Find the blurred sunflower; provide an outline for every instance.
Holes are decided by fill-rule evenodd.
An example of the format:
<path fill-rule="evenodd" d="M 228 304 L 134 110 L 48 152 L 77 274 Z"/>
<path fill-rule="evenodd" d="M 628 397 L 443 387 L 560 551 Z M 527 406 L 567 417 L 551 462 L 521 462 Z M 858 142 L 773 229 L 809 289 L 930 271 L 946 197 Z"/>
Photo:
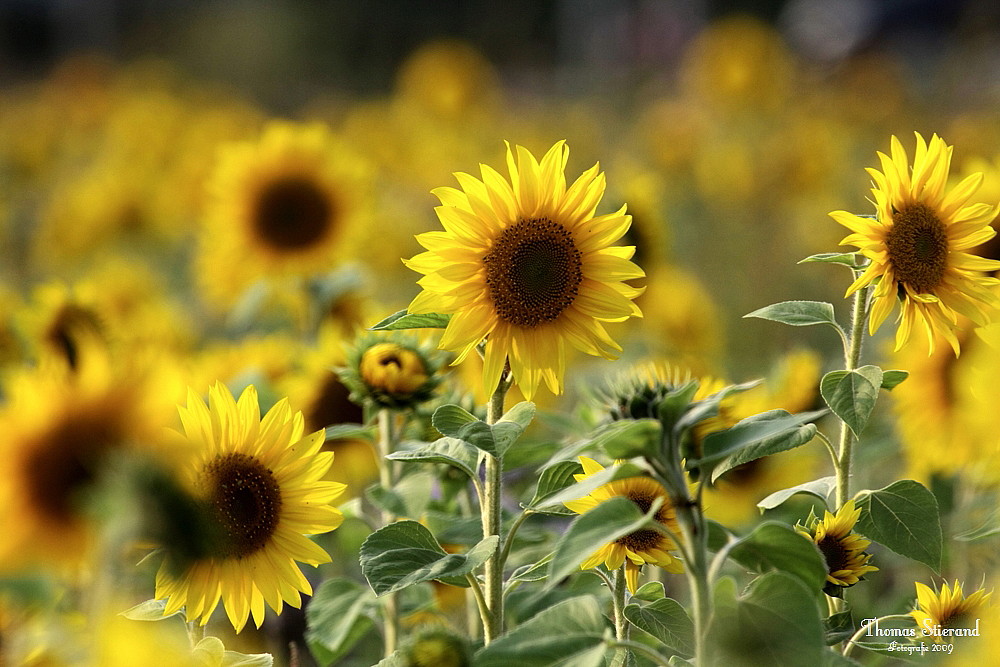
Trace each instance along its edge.
<path fill-rule="evenodd" d="M 867 572 L 878 571 L 876 567 L 867 564 L 871 556 L 864 551 L 870 545 L 870 541 L 853 532 L 854 527 L 861 513 L 861 508 L 856 508 L 853 499 L 843 505 L 834 516 L 827 510 L 823 519 L 817 521 L 808 531 L 797 525 L 795 530 L 814 542 L 822 554 L 827 564 L 827 571 L 825 592 L 833 596 L 839 595 L 841 589 L 852 586 L 862 579 Z"/>
<path fill-rule="evenodd" d="M 992 593 L 981 588 L 966 597 L 963 593 L 961 584 L 956 580 L 951 588 L 946 582 L 937 593 L 921 582 L 915 582 L 918 606 L 910 613 L 920 630 L 928 632 L 936 643 L 942 643 L 942 635 L 933 633 L 941 629 L 976 628 L 978 615 L 989 606 Z"/>
<path fill-rule="evenodd" d="M 619 569 L 624 563 L 627 588 L 633 593 L 637 590 L 639 576 L 642 565 L 651 564 L 657 565 L 672 573 L 682 572 L 682 563 L 671 552 L 678 548 L 671 538 L 652 528 L 644 528 L 628 534 L 600 548 L 581 564 L 581 569 L 591 569 L 602 563 L 610 570 Z M 676 534 L 681 532 L 666 489 L 651 477 L 635 477 L 619 480 L 599 487 L 583 498 L 564 503 L 567 508 L 579 514 L 584 514 L 612 497 L 624 497 L 629 499 L 644 513 L 649 511 L 656 500 L 663 500 L 653 519 Z M 582 456 L 578 458 L 584 469 L 584 474 L 573 476 L 578 482 L 604 470 L 603 466 L 588 457 Z"/>
<path fill-rule="evenodd" d="M 897 299 L 901 302 L 900 324 L 896 334 L 896 349 L 907 343 L 915 323 L 923 324 L 931 350 L 935 337 L 947 340 L 957 356 L 959 352 L 956 318 L 959 313 L 978 326 L 984 326 L 992 320 L 994 310 L 1000 303 L 989 287 L 999 282 L 981 273 L 1000 268 L 1000 261 L 984 259 L 963 251 L 984 243 L 996 234 L 989 224 L 997 214 L 997 207 L 987 204 L 968 204 L 983 180 L 982 173 L 972 174 L 946 193 L 952 148 L 935 134 L 928 143 L 916 132 L 916 150 L 912 171 L 905 150 L 894 135 L 891 139 L 891 157 L 879 152 L 883 171 L 867 168 L 876 186 L 872 188 L 877 214 L 874 220 L 843 211 L 830 212 L 833 218 L 853 232 L 840 243 L 857 246 L 870 263 L 867 269 L 848 289 L 848 295 L 867 285 L 875 285 L 868 331 L 873 334 L 887 317 Z"/>
<path fill-rule="evenodd" d="M 171 402 L 154 375 L 112 365 L 101 349 L 84 341 L 79 365 L 72 369 L 63 358 L 45 357 L 38 368 L 19 372 L 8 379 L 9 400 L 0 418 L 0 526 L 0 570 L 38 563 L 72 566 L 83 562 L 93 533 L 87 503 L 116 457 L 129 453 L 161 454 L 162 430 L 169 421 Z"/>
<path fill-rule="evenodd" d="M 187 470 L 193 489 L 205 502 L 220 532 L 214 555 L 193 563 L 180 574 L 174 574 L 168 557 L 156 576 L 155 598 L 167 598 L 166 615 L 185 607 L 187 617 L 205 624 L 221 599 L 232 626 L 239 632 L 251 614 L 258 628 L 264 619 L 265 603 L 279 613 L 284 603 L 300 607 L 300 592 L 311 594 L 311 586 L 296 565 L 296 560 L 313 565 L 331 561 L 329 555 L 305 535 L 329 532 L 339 526 L 344 517 L 331 503 L 343 493 L 344 484 L 320 481 L 333 462 L 333 454 L 319 451 L 323 443 L 322 431 L 305 436 L 302 413 L 292 413 L 286 399 L 279 401 L 261 420 L 256 389 L 250 385 L 237 401 L 221 383 L 210 388 L 208 406 L 191 390 L 186 405 L 179 408 L 185 436 L 197 451 Z"/>
<path fill-rule="evenodd" d="M 234 142 L 220 147 L 219 158 L 209 186 L 211 198 L 205 226 L 201 235 L 196 266 L 197 277 L 210 300 L 228 304 L 258 279 L 278 279 L 284 276 L 300 276 L 329 269 L 338 260 L 350 256 L 358 228 L 364 218 L 369 179 L 368 166 L 321 123 L 302 125 L 276 121 L 267 126 L 258 142 Z"/>
<path fill-rule="evenodd" d="M 538 162 L 530 152 L 518 145 L 516 164 L 513 150 L 508 146 L 507 155 L 510 183 L 489 166 L 481 165 L 482 181 L 466 173 L 455 173 L 463 190 L 443 186 L 433 191 L 443 204 L 435 209 L 445 229 L 416 236 L 427 251 L 405 261 L 407 266 L 425 276 L 418 281 L 423 290 L 408 306 L 411 313 L 441 312 L 453 315 L 441 339 L 440 348 L 456 351 L 458 364 L 486 338 L 483 378 L 485 387 L 496 387 L 507 362 L 521 391 L 530 399 L 542 379 L 553 393 L 562 393 L 567 343 L 587 353 L 609 359 L 616 358 L 621 349 L 606 332 L 602 322 L 619 322 L 642 314 L 631 300 L 642 292 L 621 282 L 645 275 L 631 260 L 635 248 L 611 245 L 627 231 L 631 222 L 623 207 L 614 213 L 593 217 L 604 190 L 606 180 L 596 164 L 567 188 L 564 173 L 569 150 L 561 140 Z"/>

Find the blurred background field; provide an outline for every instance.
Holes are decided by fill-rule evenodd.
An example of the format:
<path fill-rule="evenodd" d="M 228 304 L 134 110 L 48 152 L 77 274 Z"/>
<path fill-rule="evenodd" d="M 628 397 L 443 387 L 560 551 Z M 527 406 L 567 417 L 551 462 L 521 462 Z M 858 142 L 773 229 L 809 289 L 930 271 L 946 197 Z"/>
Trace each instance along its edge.
<path fill-rule="evenodd" d="M 489 2 L 253 2 L 0 0 L 0 391 L 8 405 L 45 355 L 62 355 L 70 363 L 94 342 L 134 366 L 170 412 L 188 386 L 257 384 L 265 402 L 287 395 L 312 428 L 362 419 L 328 368 L 343 363 L 343 341 L 405 305 L 417 294 L 416 275 L 399 261 L 420 251 L 413 234 L 439 228 L 431 188 L 456 185 L 452 172 L 478 173 L 479 162 L 502 169 L 505 139 L 540 154 L 561 138 L 571 147 L 568 175 L 600 162 L 609 183 L 599 214 L 628 203 L 637 262 L 647 271 L 644 317 L 614 330 L 626 353 L 614 366 L 577 355 L 564 397 L 541 397 L 543 408 L 571 410 L 611 370 L 651 356 L 731 382 L 771 375 L 767 408 L 809 409 L 820 373 L 840 366 L 839 344 L 830 330 L 792 328 L 741 317 L 756 308 L 787 299 L 831 300 L 845 322 L 847 275 L 841 267 L 795 264 L 809 254 L 835 251 L 846 231 L 826 215 L 835 208 L 870 214 L 868 167 L 896 134 L 910 149 L 914 130 L 954 143 L 953 179 L 984 171 L 978 202 L 1000 203 L 1000 11 L 996 3 L 901 0 L 675 2 L 592 0 Z M 940 500 L 967 508 L 948 528 L 975 536 L 955 543 L 948 574 L 977 580 L 993 572 L 991 501 L 998 442 L 993 383 L 999 353 L 986 341 L 971 336 L 957 361 L 947 351 L 890 353 L 891 327 L 885 327 L 866 353 L 866 362 L 910 370 L 912 377 L 882 404 L 870 447 L 858 452 L 859 489 L 910 474 L 927 482 L 938 472 Z M 291 164 L 327 184 L 338 241 L 300 252 L 303 239 L 250 234 L 237 223 L 263 187 Z M 824 473 L 817 461 L 773 469 L 723 521 L 748 522 L 761 495 Z M 338 451 L 341 478 L 357 493 L 371 475 L 371 452 L 363 447 Z M 895 602 L 912 596 L 912 578 L 900 577 L 865 592 L 880 614 L 879 589 Z M 477 369 L 458 370 L 468 389 L 477 392 Z M 975 492 L 953 491 L 956 472 Z M 978 252 L 1000 259 L 992 243 Z"/>

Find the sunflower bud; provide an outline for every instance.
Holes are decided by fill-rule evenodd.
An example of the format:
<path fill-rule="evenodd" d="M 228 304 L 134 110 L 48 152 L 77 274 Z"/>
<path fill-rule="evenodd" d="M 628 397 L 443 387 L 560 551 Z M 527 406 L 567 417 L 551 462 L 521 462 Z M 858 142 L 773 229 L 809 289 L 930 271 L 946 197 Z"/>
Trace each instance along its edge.
<path fill-rule="evenodd" d="M 384 337 L 363 336 L 348 355 L 348 367 L 339 371 L 342 381 L 351 389 L 351 399 L 360 404 L 370 403 L 377 407 L 401 409 L 413 407 L 429 399 L 440 382 L 439 372 L 443 361 L 431 350 L 422 346 L 412 337 L 397 334 Z"/>
<path fill-rule="evenodd" d="M 405 650 L 405 659 L 404 664 L 408 667 L 465 667 L 471 664 L 468 647 L 461 638 L 443 629 L 431 629 L 419 633 Z"/>

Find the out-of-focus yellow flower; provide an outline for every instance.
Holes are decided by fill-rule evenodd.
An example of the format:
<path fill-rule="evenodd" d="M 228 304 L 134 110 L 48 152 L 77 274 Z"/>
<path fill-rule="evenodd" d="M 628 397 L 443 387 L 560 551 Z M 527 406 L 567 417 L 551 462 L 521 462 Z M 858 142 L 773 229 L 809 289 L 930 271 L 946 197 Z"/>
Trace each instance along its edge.
<path fill-rule="evenodd" d="M 256 280 L 304 276 L 327 269 L 355 251 L 356 233 L 365 218 L 370 191 L 370 169 L 365 161 L 320 123 L 304 125 L 275 121 L 267 126 L 259 140 L 224 145 L 209 188 L 212 195 L 205 226 L 201 234 L 194 270 L 208 300 L 217 305 L 231 304 Z"/>
<path fill-rule="evenodd" d="M 442 40 L 427 43 L 417 49 L 404 61 L 397 74 L 396 96 L 399 103 L 414 106 L 437 117 L 451 121 L 459 121 L 475 110 L 491 108 L 498 100 L 496 73 L 485 57 L 468 43 L 456 40 Z"/>
<path fill-rule="evenodd" d="M 161 386 L 154 373 L 110 363 L 106 351 L 84 339 L 80 350 L 79 363 L 72 369 L 64 359 L 46 357 L 38 368 L 15 373 L 4 388 L 10 399 L 0 415 L 0 522 L 5 528 L 0 534 L 0 570 L 46 563 L 73 567 L 86 560 L 91 537 L 91 524 L 85 504 L 116 457 L 127 454 L 164 455 L 164 432 L 172 407 L 172 395 Z"/>
<path fill-rule="evenodd" d="M 360 363 L 360 374 L 363 381 L 370 386 L 391 394 L 412 394 L 428 380 L 427 369 L 417 353 L 394 343 L 379 343 L 367 349 L 362 355 Z"/>
<path fill-rule="evenodd" d="M 746 16 L 733 16 L 712 23 L 693 40 L 685 56 L 680 70 L 685 93 L 703 101 L 708 106 L 728 111 L 767 110 L 781 109 L 792 90 L 794 67 L 793 58 L 777 31 L 757 19 Z"/>

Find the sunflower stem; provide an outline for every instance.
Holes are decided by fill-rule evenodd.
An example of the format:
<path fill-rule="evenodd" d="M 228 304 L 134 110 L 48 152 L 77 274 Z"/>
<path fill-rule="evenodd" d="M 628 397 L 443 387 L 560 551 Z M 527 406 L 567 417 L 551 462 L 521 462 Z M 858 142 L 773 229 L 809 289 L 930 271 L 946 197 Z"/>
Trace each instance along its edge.
<path fill-rule="evenodd" d="M 705 652 L 707 630 L 712 611 L 708 569 L 707 546 L 707 528 L 701 508 L 701 489 L 693 499 L 687 491 L 675 504 L 676 517 L 681 528 L 683 539 L 688 546 L 685 568 L 691 594 L 694 614 L 695 662 L 696 667 L 703 667 L 707 664 Z"/>
<path fill-rule="evenodd" d="M 396 448 L 397 432 L 395 428 L 395 415 L 389 408 L 381 408 L 377 414 L 378 430 L 379 466 L 380 484 L 385 491 L 393 489 L 395 482 L 395 474 L 393 463 L 388 457 Z M 384 655 L 387 659 L 396 651 L 400 629 L 398 601 L 396 593 L 390 593 L 383 598 L 383 606 L 384 626 L 383 631 Z M 382 524 L 387 525 L 396 519 L 395 514 L 386 510 L 382 510 Z"/>
<path fill-rule="evenodd" d="M 624 615 L 624 610 L 626 598 L 626 589 L 625 564 L 615 570 L 612 590 L 613 614 L 615 626 L 615 639 L 621 641 L 629 641 L 629 629 L 627 621 Z M 629 648 L 621 646 L 613 664 L 622 665 L 628 664 L 629 658 Z"/>
<path fill-rule="evenodd" d="M 872 624 L 863 623 L 856 633 L 848 640 L 842 652 L 843 657 L 849 657 L 854 647 L 859 644 L 859 639 L 868 632 L 871 625 L 876 625 L 881 622 L 889 620 L 905 620 L 903 619 L 913 620 L 909 614 L 893 614 L 877 618 Z"/>
<path fill-rule="evenodd" d="M 845 348 L 845 370 L 852 371 L 859 366 L 861 355 L 865 318 L 870 287 L 866 286 L 857 290 L 854 295 L 851 319 L 851 331 L 849 344 Z M 838 456 L 836 466 L 836 483 L 837 499 L 835 509 L 838 509 L 846 503 L 850 496 L 850 478 L 854 439 L 850 429 L 846 422 L 841 419 L 841 425 Z"/>
<path fill-rule="evenodd" d="M 484 569 L 485 590 L 484 595 L 488 613 L 484 620 L 484 643 L 487 645 L 502 634 L 504 613 L 503 606 L 503 555 L 499 541 L 496 550 L 486 562 Z M 485 458 L 485 476 L 481 501 L 481 513 L 484 538 L 493 535 L 500 537 L 501 527 L 502 474 L 503 466 L 502 458 L 486 453 Z M 509 365 L 505 369 L 498 384 L 489 401 L 487 408 L 487 423 L 493 425 L 503 416 L 505 396 L 511 385 Z"/>

